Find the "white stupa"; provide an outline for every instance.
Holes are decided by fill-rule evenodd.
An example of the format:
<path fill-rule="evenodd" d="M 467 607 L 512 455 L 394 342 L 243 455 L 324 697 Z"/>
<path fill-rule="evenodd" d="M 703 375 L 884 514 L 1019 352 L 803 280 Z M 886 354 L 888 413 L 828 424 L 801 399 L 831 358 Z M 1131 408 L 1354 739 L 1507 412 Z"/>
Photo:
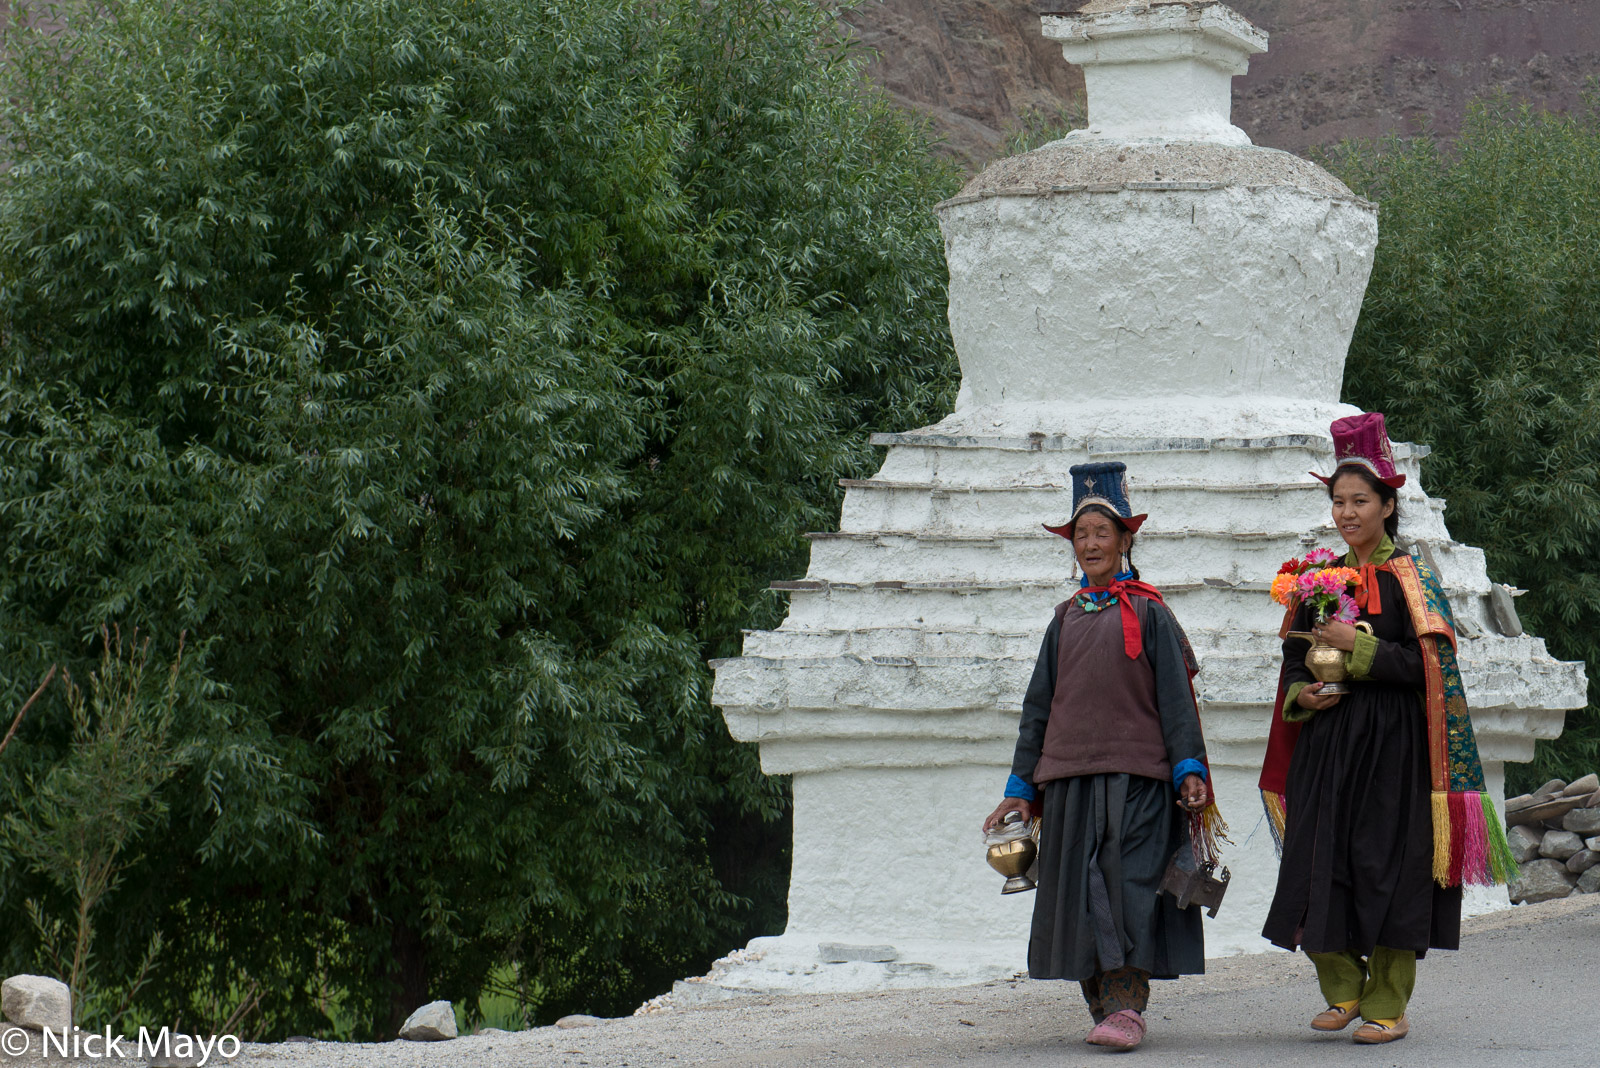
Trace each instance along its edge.
<path fill-rule="evenodd" d="M 934 426 L 874 438 L 889 451 L 876 478 L 848 482 L 839 532 L 815 535 L 807 578 L 790 584 L 791 611 L 778 631 L 749 633 L 741 657 L 717 662 L 714 697 L 736 739 L 758 742 L 765 771 L 793 777 L 794 849 L 787 930 L 720 968 L 699 990 L 850 989 L 974 981 L 1023 971 L 1033 894 L 1000 895 L 1001 878 L 984 865 L 978 825 L 1000 798 L 1013 754 L 1021 697 L 1053 606 L 1077 589 L 1069 544 L 1040 529 L 1070 511 L 1069 466 L 1089 460 L 1125 460 L 1135 510 L 1150 512 L 1134 555 L 1146 579 L 1161 587 L 1203 661 L 1197 689 L 1219 796 L 1236 844 L 1224 857 L 1235 875 L 1220 917 L 1205 922 L 1210 955 L 1268 950 L 1259 933 L 1278 866 L 1255 789 L 1278 671 L 1280 610 L 1264 592 L 1281 561 L 1314 545 L 1337 546 L 1324 488 L 1307 472 L 1331 467 L 1330 421 L 1357 410 L 1339 402 L 1344 363 L 1378 240 L 1378 211 L 1315 164 L 1253 144 L 1230 120 L 1230 83 L 1267 37 L 1220 2 L 1099 2 L 1043 19 L 1043 32 L 1086 70 L 1090 125 L 1049 146 L 995 163 L 939 208 L 950 272 L 949 317 L 964 377 L 954 413 Z M 1508 591 L 1491 583 L 1481 551 L 1450 539 L 1442 502 L 1422 493 L 1419 466 L 1427 448 L 1399 444 L 1404 537 L 1442 573 L 1463 634 L 1461 660 L 1490 791 L 1501 797 L 1504 762 L 1529 760 L 1535 740 L 1559 734 L 1565 710 L 1586 703 L 1583 665 L 1552 660 L 1541 640 L 1521 633 Z M 1472 892 L 1477 909 L 1505 901 L 1504 889 Z"/>

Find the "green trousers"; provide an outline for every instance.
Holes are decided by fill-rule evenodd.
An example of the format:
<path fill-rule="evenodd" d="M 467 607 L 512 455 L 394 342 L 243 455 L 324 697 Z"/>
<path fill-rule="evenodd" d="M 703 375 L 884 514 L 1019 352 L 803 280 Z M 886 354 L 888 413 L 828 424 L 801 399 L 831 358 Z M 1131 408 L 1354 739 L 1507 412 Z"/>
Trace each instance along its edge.
<path fill-rule="evenodd" d="M 1377 946 L 1369 958 L 1364 959 L 1352 952 L 1308 953 L 1316 968 L 1321 991 L 1329 1006 L 1359 1002 L 1363 1020 L 1394 1020 L 1403 1015 L 1415 985 L 1416 951 Z"/>

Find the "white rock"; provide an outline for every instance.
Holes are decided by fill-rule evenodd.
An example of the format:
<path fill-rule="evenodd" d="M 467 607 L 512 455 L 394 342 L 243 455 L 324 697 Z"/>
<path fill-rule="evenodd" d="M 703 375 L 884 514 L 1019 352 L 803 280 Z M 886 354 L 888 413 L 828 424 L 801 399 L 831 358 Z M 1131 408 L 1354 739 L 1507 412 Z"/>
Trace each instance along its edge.
<path fill-rule="evenodd" d="M 1585 848 L 1583 839 L 1573 832 L 1562 830 L 1550 830 L 1544 834 L 1539 849 L 1540 856 L 1555 860 L 1564 861 Z"/>
<path fill-rule="evenodd" d="M 1600 835 L 1585 839 L 1585 848 L 1592 850 L 1600 851 Z"/>
<path fill-rule="evenodd" d="M 451 1001 L 441 1000 L 423 1005 L 412 1013 L 399 1031 L 400 1038 L 412 1041 L 437 1041 L 457 1038 L 456 1020 Z"/>
<path fill-rule="evenodd" d="M 1518 864 L 1534 859 L 1539 855 L 1539 849 L 1542 839 L 1542 834 L 1526 826 L 1518 825 L 1510 828 L 1505 836 Z"/>
<path fill-rule="evenodd" d="M 6 1020 L 19 1026 L 37 1030 L 70 1031 L 72 1025 L 72 1007 L 70 990 L 66 984 L 53 978 L 26 974 L 8 977 L 0 986 L 0 1008 Z"/>
<path fill-rule="evenodd" d="M 604 1022 L 601 1018 L 590 1015 L 578 1014 L 572 1014 L 561 1018 L 556 1021 L 554 1026 L 565 1029 L 592 1027 Z"/>
<path fill-rule="evenodd" d="M 1518 876 L 1508 888 L 1510 899 L 1513 903 L 1535 903 L 1569 896 L 1579 879 L 1567 871 L 1563 863 L 1550 859 L 1540 859 L 1522 866 Z"/>

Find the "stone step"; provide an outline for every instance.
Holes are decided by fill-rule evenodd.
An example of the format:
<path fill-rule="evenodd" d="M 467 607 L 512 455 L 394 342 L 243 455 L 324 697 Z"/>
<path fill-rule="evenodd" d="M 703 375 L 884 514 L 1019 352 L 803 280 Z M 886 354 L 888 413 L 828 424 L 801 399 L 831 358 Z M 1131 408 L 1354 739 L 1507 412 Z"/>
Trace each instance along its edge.
<path fill-rule="evenodd" d="M 774 631 L 753 631 L 746 634 L 742 655 L 779 658 L 851 655 L 873 657 L 878 655 L 1032 657 L 1037 651 L 1045 629 L 1043 621 L 1039 626 L 1007 630 L 984 628 L 865 627 L 851 630 L 782 628 Z M 1255 645 L 1241 646 L 1241 642 L 1260 643 L 1275 656 L 1280 645 L 1275 632 L 1250 636 L 1204 627 L 1185 628 L 1193 650 L 1202 661 L 1214 654 L 1233 655 L 1243 648 L 1254 649 Z"/>
<path fill-rule="evenodd" d="M 773 665 L 812 666 L 821 662 L 859 661 L 894 667 L 944 666 L 951 663 L 990 662 L 1025 664 L 1031 671 L 1042 635 L 1035 633 L 1003 634 L 949 631 L 919 635 L 904 631 L 869 631 L 852 633 L 806 634 L 767 631 L 757 649 L 747 649 L 743 656 Z M 1201 677 L 1268 670 L 1275 676 L 1281 657 L 1277 636 L 1248 636 L 1197 628 L 1187 632 L 1201 666 Z M 1457 661 L 1464 667 L 1485 676 L 1505 670 L 1518 671 L 1528 664 L 1536 671 L 1563 663 L 1550 657 L 1541 639 L 1524 636 L 1460 642 Z M 717 661 L 718 665 L 735 663 L 732 659 Z"/>
<path fill-rule="evenodd" d="M 1284 433 L 1250 437 L 1160 436 L 1127 436 L 1098 433 L 1038 432 L 1027 433 L 952 431 L 940 424 L 911 431 L 872 433 L 869 443 L 890 449 L 922 449 L 943 452 L 999 452 L 1083 454 L 1085 461 L 1119 460 L 1184 455 L 1221 457 L 1229 463 L 1245 462 L 1254 455 L 1295 454 L 1311 457 L 1332 457 L 1332 438 L 1325 433 Z M 1418 462 L 1432 453 L 1429 446 L 1395 441 L 1392 446 L 1397 465 Z"/>
<path fill-rule="evenodd" d="M 846 532 L 914 531 L 920 533 L 986 535 L 1037 532 L 1042 522 L 1062 522 L 1071 511 L 1071 491 L 1064 483 L 999 483 L 983 486 L 870 479 L 840 481 L 846 488 L 839 529 Z M 1196 524 L 1173 525 L 1182 516 L 1216 517 L 1215 530 L 1234 526 L 1247 531 L 1307 531 L 1328 523 L 1328 504 L 1322 485 L 1308 478 L 1304 484 L 1286 483 L 1233 484 L 1181 481 L 1142 487 L 1135 499 L 1138 510 L 1150 513 L 1146 527 L 1152 534 L 1184 529 Z M 1412 536 L 1442 542 L 1450 539 L 1442 520 L 1443 502 L 1422 498 L 1403 498 L 1404 529 Z"/>
<path fill-rule="evenodd" d="M 921 582 L 833 583 L 826 580 L 808 579 L 774 584 L 792 596 L 785 628 L 802 630 L 854 630 L 864 627 L 896 625 L 935 629 L 962 628 L 1016 631 L 1023 624 L 1045 625 L 1057 604 L 1075 594 L 1079 586 L 1069 581 L 932 580 Z M 1169 581 L 1153 575 L 1168 604 L 1186 628 L 1207 627 L 1226 629 L 1248 634 L 1277 634 L 1284 610 L 1269 599 L 1265 581 L 1218 587 L 1202 581 Z M 1487 598 L 1472 591 L 1446 587 L 1459 626 L 1469 638 L 1492 630 Z"/>
<path fill-rule="evenodd" d="M 906 433 L 872 435 L 872 443 L 889 449 L 879 478 L 985 483 L 1017 476 L 1027 472 L 1051 472 L 1064 480 L 1071 465 L 1092 461 L 1121 460 L 1129 465 L 1130 490 L 1136 495 L 1147 479 L 1182 477 L 1199 479 L 1214 478 L 1220 469 L 1239 482 L 1301 481 L 1313 470 L 1326 473 L 1332 461 L 1331 439 L 1326 436 L 1291 434 L 1253 438 L 1114 438 L 1065 434 L 991 435 L 945 434 L 923 430 Z M 1415 477 L 1420 460 L 1430 452 L 1425 446 L 1395 445 L 1397 467 Z"/>
<path fill-rule="evenodd" d="M 889 448 L 898 447 L 944 450 L 982 450 L 1032 452 L 1085 452 L 1092 460 L 1123 459 L 1138 455 L 1189 452 L 1247 452 L 1285 450 L 1319 454 L 1331 453 L 1332 438 L 1325 434 L 1284 434 L 1253 438 L 1231 437 L 1166 436 L 1120 437 L 1097 434 L 1075 434 L 1068 432 L 1016 434 L 1001 433 L 946 432 L 937 425 L 909 431 L 873 433 L 870 438 L 871 445 Z M 1398 459 L 1403 450 L 1414 447 L 1397 442 L 1394 446 Z M 1425 447 L 1421 455 L 1429 454 Z"/>
<path fill-rule="evenodd" d="M 712 701 L 723 707 L 740 740 L 834 736 L 893 738 L 942 737 L 1013 739 L 1023 691 L 1032 669 L 1032 658 L 938 657 L 826 657 L 775 659 L 745 657 L 713 663 L 718 675 Z M 1568 702 L 1583 700 L 1584 682 L 1578 666 L 1557 661 L 1540 650 L 1524 649 L 1514 656 L 1463 656 L 1462 666 L 1481 746 L 1493 741 L 1494 759 L 1529 759 L 1534 741 L 1559 734 Z M 1238 656 L 1209 661 L 1196 681 L 1204 719 L 1218 742 L 1264 740 L 1270 723 L 1270 706 L 1276 689 L 1277 665 L 1270 657 Z"/>
<path fill-rule="evenodd" d="M 862 534 L 814 534 L 807 581 L 866 584 L 938 577 L 942 579 L 1022 581 L 1074 581 L 1075 562 L 1069 542 L 1041 530 L 1035 533 L 957 536 L 903 532 Z M 1133 554 L 1143 576 L 1156 583 L 1201 581 L 1212 585 L 1266 587 L 1284 559 L 1303 554 L 1310 546 L 1340 546 L 1331 528 L 1324 527 L 1305 537 L 1284 532 L 1239 536 L 1220 531 L 1153 532 L 1140 535 Z M 1490 586 L 1482 551 L 1457 544 L 1429 545 L 1426 551 L 1451 590 L 1485 596 Z"/>
<path fill-rule="evenodd" d="M 890 449 L 876 477 L 889 480 L 922 481 L 929 480 L 957 484 L 984 484 L 1014 480 L 1066 482 L 1070 477 L 1069 468 L 1074 464 L 1109 458 L 1080 450 L 1072 452 L 981 448 L 945 449 L 898 446 Z M 1268 450 L 1257 453 L 1185 449 L 1126 456 L 1130 490 L 1135 500 L 1148 482 L 1180 478 L 1199 480 L 1214 479 L 1222 472 L 1229 479 L 1243 483 L 1300 482 L 1312 471 L 1326 472 L 1331 463 L 1331 450 Z"/>
<path fill-rule="evenodd" d="M 1037 654 L 1045 629 L 1043 621 L 1037 628 L 1003 631 L 987 628 L 928 628 L 887 626 L 849 630 L 784 628 L 776 631 L 749 632 L 741 655 L 776 659 L 842 656 L 872 657 L 980 657 L 1029 659 Z M 1198 659 L 1204 664 L 1238 656 L 1264 656 L 1276 661 L 1281 645 L 1275 632 L 1245 635 L 1235 631 L 1190 626 L 1184 630 Z M 1461 641 L 1462 655 L 1471 655 L 1477 645 L 1503 640 L 1496 638 Z"/>

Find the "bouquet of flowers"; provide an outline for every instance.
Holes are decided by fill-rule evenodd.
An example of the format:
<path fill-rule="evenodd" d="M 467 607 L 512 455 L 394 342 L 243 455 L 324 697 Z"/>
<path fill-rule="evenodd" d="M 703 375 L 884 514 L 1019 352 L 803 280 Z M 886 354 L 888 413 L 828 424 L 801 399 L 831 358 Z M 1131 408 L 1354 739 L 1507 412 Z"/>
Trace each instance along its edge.
<path fill-rule="evenodd" d="M 1317 623 L 1333 620 L 1354 624 L 1359 614 L 1357 603 L 1349 592 L 1360 584 L 1360 574 L 1356 569 L 1336 565 L 1340 557 L 1329 549 L 1315 549 L 1300 559 L 1291 559 L 1282 565 L 1271 586 L 1271 599 L 1288 608 L 1307 602 L 1315 610 Z"/>

